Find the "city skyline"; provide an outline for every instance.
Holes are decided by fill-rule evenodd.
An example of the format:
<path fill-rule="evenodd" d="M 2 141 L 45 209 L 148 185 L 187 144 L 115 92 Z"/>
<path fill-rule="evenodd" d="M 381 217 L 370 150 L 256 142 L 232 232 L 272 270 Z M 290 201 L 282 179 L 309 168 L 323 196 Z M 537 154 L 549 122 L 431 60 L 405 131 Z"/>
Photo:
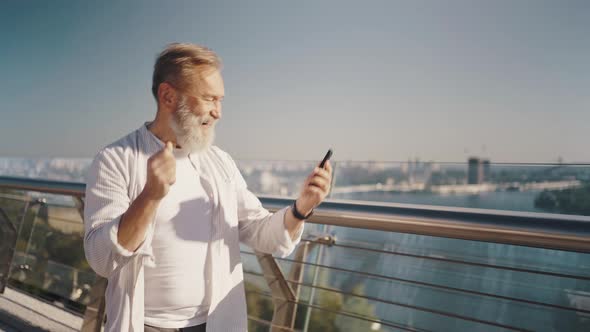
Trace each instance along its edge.
<path fill-rule="evenodd" d="M 6 75 L 0 87 L 0 157 L 69 157 L 92 158 L 99 149 L 155 117 L 155 104 L 150 94 L 151 72 L 155 56 L 168 43 L 177 41 L 201 43 L 212 48 L 223 58 L 226 95 L 223 118 L 218 125 L 216 144 L 240 160 L 319 160 L 330 147 L 334 149 L 334 160 L 404 161 L 410 159 L 465 162 L 471 155 L 502 162 L 589 162 L 590 98 L 586 90 L 590 83 L 590 43 L 587 32 L 590 27 L 590 4 L 584 1 L 522 1 L 413 3 L 374 1 L 368 4 L 341 2 L 255 3 L 250 6 L 239 2 L 218 2 L 214 4 L 178 3 L 173 6 L 151 1 L 101 4 L 55 3 L 0 4 L 1 31 L 0 70 Z"/>

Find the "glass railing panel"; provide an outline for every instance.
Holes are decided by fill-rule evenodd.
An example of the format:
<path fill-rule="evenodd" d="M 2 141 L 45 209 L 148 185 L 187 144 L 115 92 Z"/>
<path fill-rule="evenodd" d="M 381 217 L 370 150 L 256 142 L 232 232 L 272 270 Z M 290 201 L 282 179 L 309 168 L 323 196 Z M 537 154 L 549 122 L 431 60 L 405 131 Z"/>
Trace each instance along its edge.
<path fill-rule="evenodd" d="M 23 218 L 23 213 L 28 209 L 28 203 L 31 199 L 30 197 L 24 196 L 18 192 L 10 190 L 2 189 L 0 187 L 0 207 L 7 216 L 10 221 L 18 228 Z"/>
<path fill-rule="evenodd" d="M 72 309 L 83 312 L 85 305 L 90 301 L 89 294 L 90 290 L 95 281 L 96 276 L 89 266 L 85 258 L 83 246 L 84 229 L 81 214 L 73 197 L 65 195 L 52 195 L 35 193 L 19 192 L 23 199 L 18 203 L 4 201 L 1 207 L 11 210 L 17 210 L 16 205 L 23 206 L 28 201 L 28 205 L 23 219 L 21 210 L 21 221 L 18 226 L 19 232 L 15 253 L 13 258 L 10 279 L 15 286 L 26 290 L 36 296 L 42 297 L 48 300 L 62 302 Z"/>

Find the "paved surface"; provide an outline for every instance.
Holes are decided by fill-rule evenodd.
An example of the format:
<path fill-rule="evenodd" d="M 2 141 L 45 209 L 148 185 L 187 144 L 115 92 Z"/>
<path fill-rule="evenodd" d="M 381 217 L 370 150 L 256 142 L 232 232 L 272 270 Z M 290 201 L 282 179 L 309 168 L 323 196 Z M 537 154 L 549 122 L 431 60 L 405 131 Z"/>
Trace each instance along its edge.
<path fill-rule="evenodd" d="M 65 310 L 57 306 L 42 300 L 32 297 L 25 293 L 16 289 L 7 287 L 4 294 L 0 294 L 0 332 L 17 332 L 21 331 L 32 332 L 70 332 L 79 331 L 83 321 L 82 317 Z"/>

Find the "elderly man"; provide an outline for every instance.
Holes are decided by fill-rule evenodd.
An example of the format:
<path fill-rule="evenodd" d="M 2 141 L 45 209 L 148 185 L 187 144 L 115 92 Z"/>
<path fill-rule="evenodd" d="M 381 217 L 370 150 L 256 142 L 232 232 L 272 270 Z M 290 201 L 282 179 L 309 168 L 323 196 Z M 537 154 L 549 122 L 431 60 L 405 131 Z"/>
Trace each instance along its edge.
<path fill-rule="evenodd" d="M 263 208 L 257 197 L 248 190 L 245 182 L 231 157 L 216 146 L 212 146 L 215 126 L 220 119 L 224 92 L 220 60 L 215 53 L 204 47 L 192 44 L 170 44 L 158 57 L 154 67 L 152 91 L 157 103 L 157 113 L 154 121 L 144 123 L 140 128 L 102 149 L 95 157 L 88 173 L 85 206 L 85 252 L 89 263 L 96 273 L 108 279 L 106 294 L 107 318 L 106 331 L 247 331 L 246 305 L 239 245 L 240 241 L 259 251 L 285 256 L 291 253 L 301 237 L 304 221 L 329 193 L 332 170 L 329 162 L 322 168 L 316 167 L 305 181 L 299 196 L 293 205 L 272 213 Z"/>

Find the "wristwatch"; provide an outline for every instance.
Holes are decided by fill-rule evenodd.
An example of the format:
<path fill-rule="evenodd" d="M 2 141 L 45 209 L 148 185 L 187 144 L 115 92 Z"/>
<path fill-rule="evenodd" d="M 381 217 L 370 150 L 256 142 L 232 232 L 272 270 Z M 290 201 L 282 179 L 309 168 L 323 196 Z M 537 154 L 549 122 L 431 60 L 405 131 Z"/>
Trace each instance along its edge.
<path fill-rule="evenodd" d="M 293 204 L 292 208 L 292 212 L 296 219 L 303 220 L 307 219 L 312 216 L 314 211 L 313 210 L 306 216 L 302 215 L 297 209 L 296 205 L 296 201 L 294 201 Z"/>

